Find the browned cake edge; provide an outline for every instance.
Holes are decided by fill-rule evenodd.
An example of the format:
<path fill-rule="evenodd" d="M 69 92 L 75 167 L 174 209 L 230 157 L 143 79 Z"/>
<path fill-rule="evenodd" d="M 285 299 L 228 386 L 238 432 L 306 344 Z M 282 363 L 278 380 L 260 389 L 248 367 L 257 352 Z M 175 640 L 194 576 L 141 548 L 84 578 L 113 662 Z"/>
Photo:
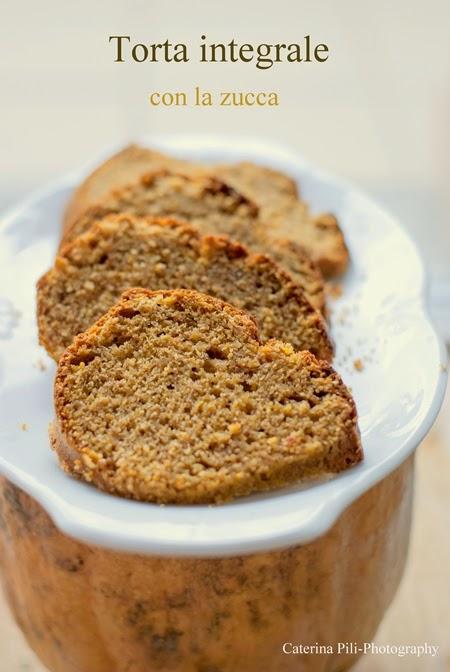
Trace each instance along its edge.
<path fill-rule="evenodd" d="M 191 290 L 164 290 L 152 291 L 140 288 L 131 288 L 122 294 L 121 299 L 87 331 L 78 335 L 59 361 L 54 386 L 54 394 L 56 418 L 49 431 L 51 446 L 56 453 L 63 469 L 66 473 L 81 479 L 88 475 L 88 481 L 100 489 L 131 498 L 136 498 L 132 493 L 112 492 L 107 480 L 103 480 L 100 474 L 97 479 L 92 479 L 92 466 L 89 462 L 89 456 L 83 456 L 67 437 L 64 415 L 64 396 L 66 371 L 74 363 L 74 359 L 83 361 L 83 348 L 86 347 L 85 356 L 90 342 L 110 318 L 123 312 L 125 302 L 137 296 L 172 296 L 175 302 L 189 301 L 191 297 L 207 312 L 215 310 L 219 310 L 239 319 L 249 338 L 261 345 L 259 337 L 257 324 L 247 313 L 219 299 Z M 357 412 L 354 400 L 338 374 L 329 363 L 319 360 L 309 352 L 303 351 L 294 354 L 305 366 L 312 365 L 318 367 L 327 375 L 333 376 L 341 386 L 345 397 L 349 404 L 352 423 L 352 432 L 344 437 L 340 444 L 338 453 L 326 473 L 338 473 L 360 462 L 364 458 L 357 421 Z M 310 465 L 306 470 L 304 465 L 280 467 L 270 480 L 264 485 L 263 489 L 270 490 L 281 488 L 300 480 L 312 479 L 325 473 L 320 462 L 317 466 Z M 212 500 L 209 496 L 195 496 L 189 495 L 186 499 L 181 493 L 179 498 L 166 503 L 186 504 L 221 503 L 242 495 L 249 494 L 248 490 L 240 492 L 238 488 L 230 487 Z M 277 346 L 284 345 L 279 341 L 273 340 L 261 347 L 272 348 L 274 353 L 278 352 Z"/>
<path fill-rule="evenodd" d="M 321 255 L 314 259 L 315 262 L 320 269 L 323 275 L 327 279 L 342 275 L 347 270 L 350 260 L 350 253 L 342 230 L 335 215 L 331 213 L 321 213 L 313 217 L 313 220 L 317 226 L 333 230 L 337 240 L 339 249 L 335 249 L 332 254 Z"/>
<path fill-rule="evenodd" d="M 182 163 L 162 153 L 135 144 L 131 144 L 124 147 L 101 163 L 80 183 L 71 196 L 66 206 L 63 218 L 63 224 L 62 228 L 63 234 L 86 210 L 102 200 L 104 196 L 112 190 L 130 182 L 130 177 L 120 179 L 118 184 L 117 179 L 111 180 L 106 179 L 106 186 L 99 190 L 98 183 L 105 177 L 112 174 L 119 169 L 125 172 L 125 168 L 129 173 L 130 168 L 137 165 L 141 174 L 147 172 L 152 168 L 151 163 L 158 161 L 161 167 L 169 162 L 178 164 Z M 92 195 L 91 191 L 96 185 L 101 194 Z"/>
<path fill-rule="evenodd" d="M 281 283 L 286 287 L 289 297 L 293 298 L 305 313 L 314 317 L 314 325 L 317 330 L 317 340 L 320 345 L 318 349 L 318 355 L 323 359 L 332 361 L 334 348 L 329 336 L 324 318 L 311 304 L 302 288 L 296 284 L 292 277 L 276 262 L 270 257 L 261 253 L 251 253 L 246 246 L 238 242 L 233 241 L 226 236 L 202 235 L 191 224 L 172 218 L 136 218 L 163 227 L 177 228 L 189 233 L 199 241 L 199 246 L 203 244 L 212 250 L 217 249 L 224 250 L 229 258 L 242 258 L 248 266 L 263 265 L 268 266 Z M 58 355 L 45 335 L 46 327 L 42 316 L 46 313 L 46 307 L 43 296 L 43 290 L 47 283 L 51 282 L 52 275 L 57 272 L 58 265 L 63 263 L 63 258 L 70 259 L 72 252 L 81 243 L 89 246 L 89 242 L 95 238 L 96 232 L 95 224 L 86 233 L 66 245 L 60 252 L 52 268 L 37 281 L 37 311 L 39 338 L 39 342 L 56 361 L 58 361 Z M 117 221 L 137 219 L 125 214 L 108 216 Z"/>
<path fill-rule="evenodd" d="M 235 164 L 208 165 L 177 158 L 153 149 L 134 144 L 130 144 L 111 156 L 95 168 L 75 189 L 66 206 L 63 218 L 63 232 L 67 230 L 82 213 L 99 201 L 109 192 L 127 184 L 132 178 L 136 179 L 147 172 L 166 168 L 194 174 L 213 174 L 227 182 L 226 171 L 233 167 L 249 169 L 254 165 L 258 170 L 263 171 L 269 176 L 273 175 L 278 180 L 282 179 L 289 194 L 295 198 L 298 194 L 296 182 L 289 176 L 268 166 L 262 166 L 243 161 Z"/>
<path fill-rule="evenodd" d="M 213 174 L 215 167 L 175 158 L 155 150 L 132 144 L 126 147 L 102 163 L 78 186 L 68 203 L 63 221 L 61 247 L 74 236 L 69 231 L 92 209 L 101 208 L 107 197 L 119 192 L 133 181 L 137 181 L 147 173 L 166 171 L 182 174 L 191 177 L 209 177 L 226 184 L 226 166 L 217 165 L 217 175 Z M 320 268 L 321 272 L 327 278 L 342 274 L 347 268 L 350 256 L 343 233 L 334 215 L 330 213 L 323 213 L 311 216 L 311 223 L 319 229 L 332 229 L 337 239 L 333 249 L 324 254 L 317 253 L 313 248 L 307 251 Z M 114 172 L 114 168 L 123 173 L 123 177 L 110 181 L 109 186 L 93 196 L 89 192 L 102 177 Z M 283 173 L 266 166 L 261 166 L 268 174 L 281 175 L 285 181 L 292 183 L 292 194 L 290 198 L 295 201 L 299 198 L 294 195 L 295 182 Z M 244 161 L 228 165 L 231 172 L 234 167 L 244 166 L 248 163 Z M 245 195 L 245 187 L 233 191 L 250 201 Z M 270 227 L 270 217 L 264 224 Z M 288 195 L 281 200 L 289 200 Z M 234 188 L 227 185 L 228 189 Z"/>
<path fill-rule="evenodd" d="M 251 200 L 243 195 L 227 183 L 214 176 L 207 174 L 190 175 L 175 171 L 162 168 L 142 174 L 137 180 L 130 182 L 112 190 L 99 202 L 91 206 L 77 218 L 65 227 L 59 245 L 59 251 L 68 243 L 86 231 L 95 220 L 103 216 L 121 212 L 113 204 L 114 200 L 120 200 L 138 186 L 151 187 L 159 177 L 171 176 L 187 181 L 203 183 L 202 190 L 203 194 L 223 195 L 233 200 L 232 212 L 236 210 L 243 205 L 247 206 L 250 216 L 256 218 L 259 211 L 258 206 Z"/>

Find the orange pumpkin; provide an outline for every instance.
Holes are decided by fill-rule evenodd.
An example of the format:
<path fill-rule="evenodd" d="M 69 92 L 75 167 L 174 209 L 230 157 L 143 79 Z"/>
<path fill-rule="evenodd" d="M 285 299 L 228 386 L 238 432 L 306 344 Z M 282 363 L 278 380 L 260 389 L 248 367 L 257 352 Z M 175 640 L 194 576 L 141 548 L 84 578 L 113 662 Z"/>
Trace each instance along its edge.
<path fill-rule="evenodd" d="M 145 557 L 106 550 L 81 543 L 61 534 L 39 504 L 7 480 L 1 480 L 1 547 L 6 591 L 12 610 L 31 647 L 51 672 L 269 672 L 342 672 L 356 662 L 357 655 L 337 653 L 337 642 L 370 642 L 401 578 L 407 550 L 410 524 L 413 465 L 411 458 L 352 504 L 323 537 L 303 546 L 245 556 L 215 559 Z M 334 652 L 304 655 L 283 652 L 283 644 L 288 651 L 298 644 L 327 645 Z"/>

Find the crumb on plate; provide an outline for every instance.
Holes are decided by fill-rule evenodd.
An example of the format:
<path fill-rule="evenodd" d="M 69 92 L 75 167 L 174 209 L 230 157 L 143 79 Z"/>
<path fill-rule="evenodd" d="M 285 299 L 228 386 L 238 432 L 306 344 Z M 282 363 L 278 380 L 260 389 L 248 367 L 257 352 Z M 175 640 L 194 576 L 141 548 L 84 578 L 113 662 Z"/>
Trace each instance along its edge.
<path fill-rule="evenodd" d="M 360 358 L 356 358 L 358 359 L 355 359 L 353 364 L 355 369 L 356 370 L 360 372 L 364 369 L 364 365 L 361 359 Z"/>

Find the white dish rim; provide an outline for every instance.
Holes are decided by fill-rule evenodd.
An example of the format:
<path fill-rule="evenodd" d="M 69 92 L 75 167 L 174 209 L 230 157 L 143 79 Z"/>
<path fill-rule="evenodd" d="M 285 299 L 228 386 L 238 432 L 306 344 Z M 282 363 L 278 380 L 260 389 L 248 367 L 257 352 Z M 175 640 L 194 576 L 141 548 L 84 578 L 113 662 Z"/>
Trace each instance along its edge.
<path fill-rule="evenodd" d="M 426 279 L 423 265 L 420 260 L 420 290 L 416 298 L 420 311 L 423 328 L 428 328 L 434 339 L 441 369 L 434 383 L 435 391 L 427 412 L 418 427 L 389 459 L 369 469 L 351 470 L 351 477 L 343 481 L 336 479 L 330 482 L 335 484 L 328 499 L 315 509 L 307 519 L 300 520 L 296 526 L 288 530 L 271 529 L 247 539 L 238 536 L 233 540 L 227 538 L 222 544 L 219 538 L 212 540 L 201 536 L 188 540 L 184 538 L 160 539 L 148 537 L 148 529 L 127 534 L 125 526 L 120 529 L 103 528 L 97 524 L 87 521 L 85 516 L 78 517 L 76 509 L 66 503 L 60 494 L 55 493 L 45 484 L 34 479 L 33 475 L 17 468 L 0 457 L 0 472 L 38 501 L 64 533 L 85 542 L 117 550 L 146 554 L 206 557 L 237 555 L 272 550 L 298 544 L 308 543 L 326 533 L 351 503 L 394 470 L 410 456 L 429 431 L 438 413 L 444 397 L 447 379 L 443 364 L 447 359 L 446 349 L 431 323 L 426 304 Z M 342 180 L 331 176 L 313 167 L 294 153 L 280 145 L 247 138 L 230 138 L 192 134 L 140 138 L 138 142 L 163 149 L 171 149 L 185 151 L 199 143 L 205 148 L 214 147 L 240 146 L 245 148 L 247 154 L 266 158 L 268 164 L 277 156 L 280 161 L 287 160 L 296 162 L 317 179 L 338 185 L 345 193 L 361 195 L 361 191 Z M 17 206 L 10 209 L 2 218 L 3 223 L 12 221 L 24 211 L 58 189 L 74 185 L 93 165 L 114 152 L 115 147 L 107 150 L 83 168 L 34 192 Z M 411 239 L 398 223 L 391 217 L 392 226 L 400 229 L 411 245 Z M 413 243 L 416 260 L 421 259 L 417 249 Z M 374 207 L 378 207 L 367 197 L 362 197 Z M 129 500 L 121 500 L 124 506 L 129 506 Z M 80 492 L 85 486 L 79 484 Z"/>

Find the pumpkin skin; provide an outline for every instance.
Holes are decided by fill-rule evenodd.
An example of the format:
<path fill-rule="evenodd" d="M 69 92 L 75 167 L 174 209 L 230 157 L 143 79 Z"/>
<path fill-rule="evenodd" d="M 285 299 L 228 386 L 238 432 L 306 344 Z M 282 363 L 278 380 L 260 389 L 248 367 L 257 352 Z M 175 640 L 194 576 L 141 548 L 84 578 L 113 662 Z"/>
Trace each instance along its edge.
<path fill-rule="evenodd" d="M 408 545 L 412 501 L 413 461 L 412 457 L 352 504 L 324 536 L 303 546 L 239 557 L 210 559 L 148 557 L 116 552 L 80 543 L 62 534 L 37 502 L 4 478 L 0 481 L 1 555 L 6 593 L 16 619 L 32 648 L 51 672 L 237 672 L 341 672 L 350 668 L 359 656 L 336 654 L 337 642 L 370 642 L 402 576 Z M 319 655 L 283 654 L 284 643 L 333 645 L 334 653 Z"/>

